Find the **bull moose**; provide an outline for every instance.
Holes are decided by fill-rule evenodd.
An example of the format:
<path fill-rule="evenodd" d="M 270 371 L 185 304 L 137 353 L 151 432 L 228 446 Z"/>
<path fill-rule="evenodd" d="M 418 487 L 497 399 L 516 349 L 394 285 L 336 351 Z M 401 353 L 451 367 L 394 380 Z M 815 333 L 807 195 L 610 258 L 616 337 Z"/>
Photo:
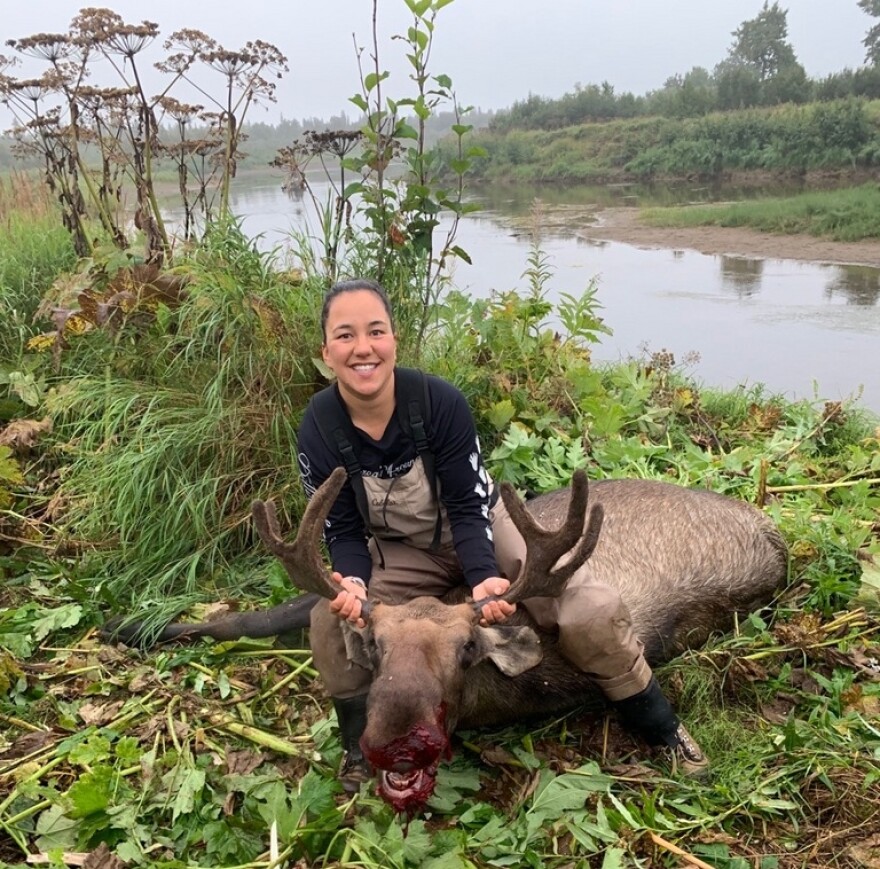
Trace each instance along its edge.
<path fill-rule="evenodd" d="M 762 511 L 744 502 L 711 492 L 648 480 L 601 480 L 588 485 L 584 472 L 574 474 L 571 487 L 521 502 L 511 485 L 501 483 L 501 494 L 511 517 L 526 541 L 528 554 L 522 573 L 502 597 L 511 603 L 541 596 L 558 596 L 572 576 L 588 575 L 591 581 L 615 586 L 631 612 L 633 628 L 643 644 L 648 662 L 653 666 L 704 643 L 711 634 L 731 629 L 735 616 L 766 605 L 787 577 L 787 550 L 776 526 Z M 374 603 L 368 608 L 366 628 L 351 633 L 350 655 L 374 670 L 361 749 L 378 775 L 378 793 L 397 811 L 416 813 L 432 795 L 439 763 L 450 754 L 450 737 L 455 729 L 506 724 L 568 711 L 602 698 L 591 678 L 563 658 L 554 632 L 541 629 L 523 606 L 501 625 L 481 626 L 479 613 L 462 586 L 441 599 L 422 597 L 397 605 Z M 197 625 L 169 625 L 159 639 L 165 640 L 183 635 L 216 637 L 265 636 L 301 626 L 315 595 L 332 599 L 338 591 L 323 560 L 320 545 L 325 518 L 346 478 L 341 467 L 312 495 L 293 543 L 283 540 L 272 502 L 254 501 L 253 515 L 258 535 L 283 564 L 294 585 L 310 594 L 261 613 L 240 613 Z"/>

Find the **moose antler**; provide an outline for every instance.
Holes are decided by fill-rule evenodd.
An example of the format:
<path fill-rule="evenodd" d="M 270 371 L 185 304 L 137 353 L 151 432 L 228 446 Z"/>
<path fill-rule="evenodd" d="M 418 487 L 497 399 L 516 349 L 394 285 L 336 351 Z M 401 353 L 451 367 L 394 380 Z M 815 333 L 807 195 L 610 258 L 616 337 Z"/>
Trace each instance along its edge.
<path fill-rule="evenodd" d="M 281 535 L 274 502 L 255 500 L 252 505 L 252 514 L 257 532 L 266 546 L 282 563 L 295 586 L 306 592 L 312 592 L 329 599 L 334 599 L 341 589 L 331 580 L 321 554 L 320 544 L 324 522 L 346 479 L 345 468 L 336 468 L 315 492 L 309 502 L 302 518 L 294 543 L 286 543 Z"/>
<path fill-rule="evenodd" d="M 509 483 L 500 483 L 501 496 L 513 522 L 526 542 L 527 550 L 526 560 L 519 576 L 501 598 L 512 603 L 536 596 L 556 596 L 560 594 L 569 578 L 588 560 L 597 543 L 604 515 L 601 505 L 590 507 L 588 520 L 585 524 L 588 502 L 588 485 L 585 471 L 579 470 L 573 474 L 567 516 L 559 530 L 549 530 L 539 525 L 527 511 L 523 503 Z M 567 552 L 572 554 L 565 562 L 554 570 L 554 566 Z"/>

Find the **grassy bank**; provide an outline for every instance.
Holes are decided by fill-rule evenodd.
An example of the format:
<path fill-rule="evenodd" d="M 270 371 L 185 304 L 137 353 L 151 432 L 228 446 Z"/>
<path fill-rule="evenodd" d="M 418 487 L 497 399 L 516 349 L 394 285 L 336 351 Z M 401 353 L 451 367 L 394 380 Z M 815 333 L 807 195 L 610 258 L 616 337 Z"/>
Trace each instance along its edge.
<path fill-rule="evenodd" d="M 804 193 L 788 197 L 777 197 L 748 201 L 710 205 L 645 209 L 641 215 L 643 220 L 653 226 L 676 227 L 718 226 L 723 227 L 747 227 L 766 232 L 791 233 L 802 233 L 830 238 L 837 241 L 855 241 L 880 238 L 880 191 L 874 183 L 854 188 Z"/>
<path fill-rule="evenodd" d="M 677 659 L 659 673 L 664 686 L 713 760 L 713 776 L 705 783 L 680 779 L 602 716 L 574 715 L 535 726 L 460 734 L 425 818 L 399 819 L 368 790 L 346 799 L 334 778 L 341 748 L 308 652 L 261 643 L 226 643 L 140 653 L 101 645 L 93 630 L 110 611 L 150 615 L 220 598 L 247 609 L 291 594 L 285 575 L 257 546 L 248 517 L 253 497 L 272 497 L 282 506 L 284 527 L 295 525 L 302 502 L 295 458 L 295 422 L 319 380 L 313 363 L 322 284 L 292 278 L 230 225 L 175 264 L 186 294 L 126 308 L 117 318 L 86 320 L 11 362 L 32 376 L 31 404 L 21 401 L 22 378 L 0 381 L 14 407 L 18 435 L 0 454 L 0 863 L 21 868 L 32 853 L 51 861 L 121 860 L 133 866 L 271 869 L 299 866 L 453 869 L 499 866 L 563 869 L 695 865 L 734 869 L 865 865 L 864 843 L 880 835 L 880 734 L 878 728 L 880 466 L 877 422 L 845 404 L 788 403 L 760 389 L 719 392 L 691 383 L 667 352 L 606 369 L 592 365 L 590 347 L 606 325 L 593 288 L 554 307 L 546 300 L 552 266 L 535 246 L 520 291 L 477 301 L 458 295 L 436 308 L 420 363 L 460 385 L 473 405 L 492 475 L 526 489 L 555 489 L 581 466 L 593 477 L 646 477 L 705 487 L 761 505 L 779 525 L 792 553 L 790 581 L 771 609 L 743 618 L 734 633 Z M 94 299 L 105 303 L 132 274 L 106 264 Z M 92 272 L 82 269 L 64 285 L 75 286 Z"/>
<path fill-rule="evenodd" d="M 880 133 L 877 102 L 845 101 L 717 113 L 698 118 L 678 119 L 655 117 L 585 124 L 547 131 L 538 130 L 480 131 L 475 141 L 485 149 L 488 157 L 478 162 L 477 172 L 489 180 L 598 183 L 628 180 L 704 178 L 722 180 L 732 173 L 767 172 L 792 175 L 833 170 L 848 172 L 875 165 L 880 154 Z"/>

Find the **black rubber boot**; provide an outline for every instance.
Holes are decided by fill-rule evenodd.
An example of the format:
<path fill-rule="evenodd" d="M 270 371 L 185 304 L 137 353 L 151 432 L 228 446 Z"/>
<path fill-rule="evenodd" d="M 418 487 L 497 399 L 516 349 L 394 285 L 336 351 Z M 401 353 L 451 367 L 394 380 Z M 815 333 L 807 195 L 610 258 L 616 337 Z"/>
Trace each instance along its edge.
<path fill-rule="evenodd" d="M 340 737 L 344 752 L 338 776 L 345 793 L 358 793 L 361 785 L 372 777 L 372 770 L 361 749 L 359 741 L 366 727 L 366 711 L 367 693 L 349 698 L 332 698 L 337 717 Z"/>
<path fill-rule="evenodd" d="M 651 746 L 665 746 L 670 754 L 673 769 L 695 777 L 704 775 L 708 769 L 708 760 L 697 743 L 678 718 L 656 679 L 652 677 L 651 682 L 644 690 L 633 696 L 613 703 L 622 724 L 628 731 L 640 737 Z"/>
<path fill-rule="evenodd" d="M 651 746 L 669 745 L 680 722 L 656 679 L 653 676 L 648 686 L 636 695 L 612 703 L 624 728 L 642 738 Z"/>

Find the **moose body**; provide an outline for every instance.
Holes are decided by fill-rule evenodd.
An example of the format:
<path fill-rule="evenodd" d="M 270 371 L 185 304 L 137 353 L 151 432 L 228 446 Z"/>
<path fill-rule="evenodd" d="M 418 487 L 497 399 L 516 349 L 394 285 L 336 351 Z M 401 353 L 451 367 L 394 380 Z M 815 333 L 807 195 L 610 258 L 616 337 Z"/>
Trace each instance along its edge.
<path fill-rule="evenodd" d="M 522 504 L 510 487 L 502 484 L 502 497 L 528 548 L 527 563 L 504 597 L 512 603 L 555 596 L 560 619 L 565 616 L 566 598 L 584 584 L 599 584 L 619 590 L 650 665 L 661 663 L 731 627 L 737 613 L 747 613 L 768 603 L 787 576 L 787 551 L 775 524 L 757 508 L 726 496 L 647 480 L 607 480 L 590 483 L 588 511 L 586 477 L 578 472 L 570 489 L 549 493 Z M 524 603 L 503 625 L 480 626 L 480 614 L 460 587 L 441 600 L 423 596 L 402 604 L 370 603 L 367 625 L 349 646 L 357 658 L 373 668 L 362 750 L 379 775 L 379 793 L 397 810 L 411 813 L 421 808 L 432 793 L 438 765 L 449 754 L 450 736 L 456 728 L 513 723 L 601 702 L 602 695 L 589 676 L 563 657 L 555 631 L 541 629 Z M 339 468 L 312 497 L 294 544 L 283 542 L 272 503 L 255 502 L 254 520 L 263 542 L 279 557 L 296 586 L 330 600 L 337 591 L 321 558 L 319 543 L 324 520 L 346 476 Z M 225 638 L 250 632 L 251 637 L 280 631 L 285 616 L 300 624 L 310 598 L 270 610 L 274 616 L 242 614 L 195 626 L 169 626 L 162 639 L 184 632 Z"/>
<path fill-rule="evenodd" d="M 568 583 L 600 583 L 616 588 L 630 611 L 634 630 L 645 648 L 645 657 L 651 665 L 664 663 L 687 649 L 703 646 L 710 635 L 730 630 L 737 616 L 765 605 L 787 577 L 787 549 L 775 525 L 764 513 L 744 502 L 710 492 L 647 480 L 606 480 L 589 483 L 590 505 L 601 505 L 605 517 L 593 552 Z M 507 676 L 488 660 L 469 668 L 462 685 L 457 717 L 459 726 L 472 727 L 507 723 L 569 709 L 602 697 L 589 678 L 566 661 L 557 650 L 555 632 L 541 630 L 524 606 L 504 622 L 503 630 L 524 625 L 538 633 L 543 653 L 540 662 L 517 676 Z M 411 647 L 423 632 L 395 625 L 409 618 L 448 623 L 450 605 L 466 600 L 464 586 L 443 599 L 421 598 L 406 605 L 372 608 L 371 627 L 373 634 L 388 634 L 388 641 L 408 649 L 400 658 L 414 669 L 416 682 L 423 682 L 430 669 L 424 655 L 437 656 L 443 633 L 429 643 L 421 656 Z M 570 492 L 566 489 L 545 494 L 526 502 L 526 509 L 541 526 L 557 529 L 566 517 Z M 382 712 L 377 709 L 370 719 L 381 720 Z"/>
<path fill-rule="evenodd" d="M 482 628 L 471 606 L 422 597 L 403 605 L 372 607 L 367 643 L 375 673 L 368 701 L 367 727 L 361 742 L 366 757 L 379 772 L 379 793 L 398 810 L 411 811 L 431 795 L 438 763 L 449 751 L 449 737 L 453 729 L 513 723 L 603 702 L 603 696 L 591 679 L 562 655 L 555 632 L 540 630 L 524 605 L 500 627 Z M 703 645 L 711 634 L 731 629 L 737 613 L 747 613 L 766 604 L 787 577 L 787 552 L 777 528 L 761 511 L 743 502 L 709 492 L 644 480 L 607 480 L 590 484 L 590 504 L 605 514 L 595 548 L 566 584 L 599 583 L 616 588 L 631 612 L 632 623 L 650 664 L 663 663 L 686 649 Z M 571 494 L 565 490 L 541 496 L 526 503 L 527 512 L 543 527 L 554 529 L 564 524 Z M 494 636 L 510 637 L 501 648 L 494 648 Z M 522 663 L 505 656 L 528 655 L 538 653 Z"/>

